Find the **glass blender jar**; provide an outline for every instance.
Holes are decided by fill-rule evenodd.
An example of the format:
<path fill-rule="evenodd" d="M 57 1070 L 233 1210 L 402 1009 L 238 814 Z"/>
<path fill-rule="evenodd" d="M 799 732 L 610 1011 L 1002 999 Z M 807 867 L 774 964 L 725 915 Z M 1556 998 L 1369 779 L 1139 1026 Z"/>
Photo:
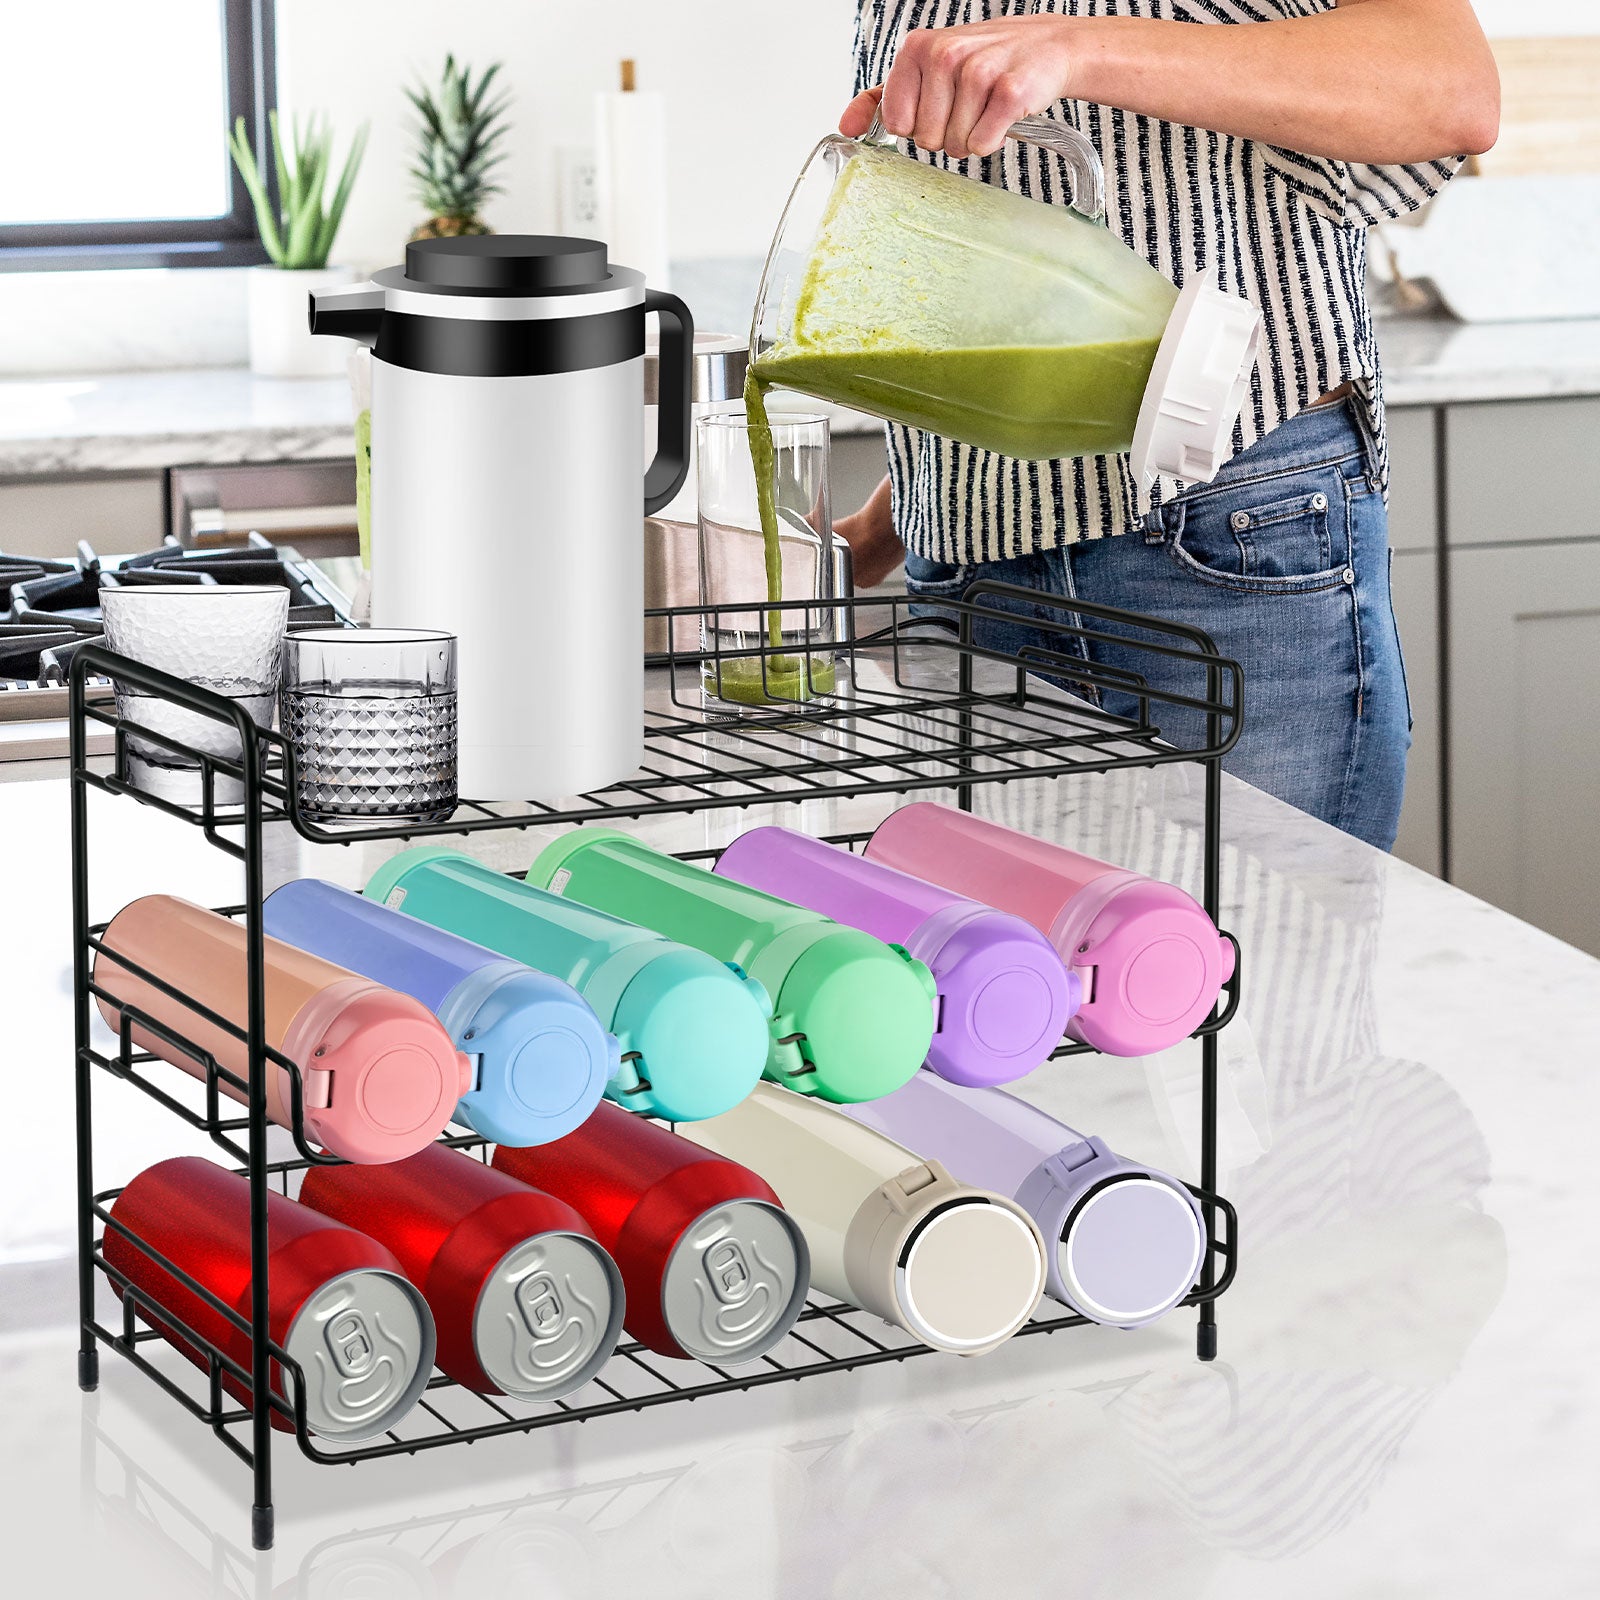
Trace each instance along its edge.
<path fill-rule="evenodd" d="M 917 161 L 897 150 L 877 119 L 861 141 L 832 135 L 817 145 L 795 185 L 766 262 L 751 333 L 752 372 L 763 387 L 785 387 L 1009 456 L 1040 459 L 1129 452 L 1143 481 L 1161 473 L 1208 482 L 1226 457 L 1258 349 L 1261 317 L 1254 307 L 1195 278 L 1180 290 L 1103 227 L 1103 173 L 1093 145 L 1072 127 L 1032 116 L 1012 126 L 1007 137 L 1039 145 L 1063 158 L 1072 206 L 1046 204 Z"/>

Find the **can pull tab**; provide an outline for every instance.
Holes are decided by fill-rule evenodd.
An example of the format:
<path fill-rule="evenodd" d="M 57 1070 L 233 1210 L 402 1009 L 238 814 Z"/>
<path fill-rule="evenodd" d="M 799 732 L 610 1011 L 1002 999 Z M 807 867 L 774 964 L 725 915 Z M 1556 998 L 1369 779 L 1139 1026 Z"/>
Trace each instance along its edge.
<path fill-rule="evenodd" d="M 903 959 L 912 969 L 931 1004 L 937 1004 L 937 983 L 930 969 L 919 959 L 911 955 L 910 951 L 900 944 L 892 944 L 888 947 Z"/>
<path fill-rule="evenodd" d="M 457 1061 L 457 1099 L 473 1091 L 478 1085 L 481 1057 L 457 1051 L 456 1055 Z"/>
<path fill-rule="evenodd" d="M 328 1109 L 331 1105 L 331 1087 L 333 1074 L 330 1070 L 314 1067 L 302 1073 L 303 1101 L 306 1110 Z"/>
<path fill-rule="evenodd" d="M 1092 1164 L 1109 1158 L 1111 1153 L 1103 1140 L 1097 1137 L 1090 1137 L 1068 1146 L 1051 1157 L 1042 1164 L 1045 1171 L 1059 1183 L 1067 1184 L 1073 1181 L 1071 1175 L 1078 1173 Z"/>

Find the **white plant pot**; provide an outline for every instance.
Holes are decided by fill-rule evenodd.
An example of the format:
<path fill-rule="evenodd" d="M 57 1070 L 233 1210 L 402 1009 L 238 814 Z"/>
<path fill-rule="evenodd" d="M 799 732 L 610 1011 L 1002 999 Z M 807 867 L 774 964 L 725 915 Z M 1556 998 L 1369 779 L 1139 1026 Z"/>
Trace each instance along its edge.
<path fill-rule="evenodd" d="M 339 377 L 345 373 L 348 341 L 326 336 L 312 337 L 307 324 L 310 294 L 360 280 L 354 268 L 337 266 L 311 270 L 286 270 L 270 264 L 248 269 L 248 321 L 250 368 L 256 375 L 281 378 Z"/>

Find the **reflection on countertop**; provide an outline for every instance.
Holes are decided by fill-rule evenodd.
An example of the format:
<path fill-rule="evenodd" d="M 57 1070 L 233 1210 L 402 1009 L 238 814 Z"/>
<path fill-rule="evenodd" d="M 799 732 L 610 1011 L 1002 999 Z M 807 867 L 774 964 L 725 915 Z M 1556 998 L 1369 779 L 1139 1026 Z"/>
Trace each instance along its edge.
<path fill-rule="evenodd" d="M 1236 1287 L 1220 1302 L 1221 1360 L 1201 1367 L 1187 1312 L 1133 1335 L 1097 1328 L 1023 1341 L 980 1361 L 938 1357 L 334 1472 L 276 1454 L 278 1549 L 253 1557 L 243 1539 L 248 1476 L 154 1387 L 107 1356 L 99 1395 L 85 1399 L 72 1384 L 72 1338 L 64 1329 L 0 1339 L 8 1401 L 0 1515 L 30 1593 L 600 1597 L 647 1585 L 652 1595 L 1193 1597 L 1583 1593 L 1600 1556 L 1589 1486 L 1600 1476 L 1600 1373 L 1592 1360 L 1592 1314 L 1600 1309 L 1600 1242 L 1585 1178 L 1600 1101 L 1600 963 L 1229 780 L 1225 793 L 1224 917 L 1244 945 L 1244 1023 L 1223 1035 L 1222 1188 L 1240 1206 L 1243 1262 Z M 1175 768 L 977 791 L 982 813 L 1195 887 L 1199 868 L 1199 774 Z M 1198 1052 L 1192 1044 L 1144 1061 L 1071 1061 L 1042 1069 L 1019 1087 L 1115 1147 L 1193 1175 Z M 22 887 L 58 881 L 66 824 L 58 784 L 0 788 L 0 820 L 63 835 L 53 858 L 44 848 L 21 870 Z M 276 879 L 311 871 L 361 883 L 388 846 L 316 849 L 286 840 L 273 859 Z M 640 833 L 680 848 L 716 844 L 775 816 L 762 809 L 641 825 Z M 824 833 L 871 825 L 881 802 L 806 805 L 780 819 Z M 480 839 L 472 847 L 502 867 L 525 866 L 537 845 L 516 834 Z M 48 1037 L 21 1041 L 41 1060 L 66 1037 L 54 995 Z M 31 929 L 30 945 L 66 950 L 55 922 Z M 30 1179 L 22 1150 L 0 1149 L 8 1171 Z M 174 864 L 146 860 L 135 876 L 167 875 Z"/>

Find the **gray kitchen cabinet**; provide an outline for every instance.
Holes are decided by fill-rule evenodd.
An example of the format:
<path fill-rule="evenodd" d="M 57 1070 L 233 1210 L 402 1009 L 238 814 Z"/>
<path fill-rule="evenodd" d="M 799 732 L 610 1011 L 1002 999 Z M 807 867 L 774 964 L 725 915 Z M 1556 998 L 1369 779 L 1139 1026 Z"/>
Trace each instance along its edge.
<path fill-rule="evenodd" d="M 1595 693 L 1595 663 L 1600 660 L 1600 539 L 1596 541 L 1452 548 L 1447 560 L 1450 603 L 1449 669 L 1452 713 L 1449 766 L 1451 878 L 1456 884 L 1587 951 L 1600 956 L 1600 696 Z"/>
<path fill-rule="evenodd" d="M 163 526 L 163 476 L 159 473 L 61 478 L 35 477 L 0 480 L 0 550 L 8 554 L 52 558 L 71 558 L 80 540 L 86 540 L 100 553 L 127 553 L 147 549 L 161 542 Z"/>
<path fill-rule="evenodd" d="M 1564 398 L 1453 405 L 1444 413 L 1443 466 L 1448 491 L 1447 536 L 1451 547 L 1574 539 L 1600 539 L 1600 501 L 1583 486 L 1584 471 L 1600 446 L 1600 397 Z"/>
<path fill-rule="evenodd" d="M 1402 859 L 1438 876 L 1444 874 L 1444 746 L 1437 487 L 1437 422 L 1432 408 L 1394 409 L 1388 418 L 1391 470 L 1389 522 L 1393 603 L 1401 641 L 1413 720 L 1412 745 L 1407 764 L 1406 793 L 1394 852 Z"/>

